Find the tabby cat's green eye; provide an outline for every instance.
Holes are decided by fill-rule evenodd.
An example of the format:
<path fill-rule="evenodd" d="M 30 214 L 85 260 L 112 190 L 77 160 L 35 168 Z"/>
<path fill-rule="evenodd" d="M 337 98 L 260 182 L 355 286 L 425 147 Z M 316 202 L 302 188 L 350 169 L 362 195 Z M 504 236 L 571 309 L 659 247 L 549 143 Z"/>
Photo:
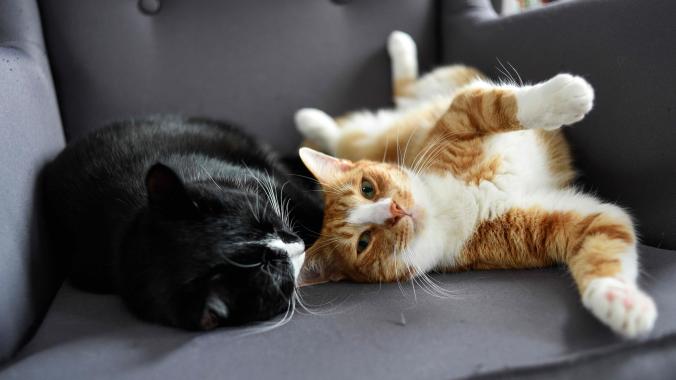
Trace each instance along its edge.
<path fill-rule="evenodd" d="M 363 196 L 367 199 L 372 199 L 375 195 L 375 190 L 374 186 L 371 182 L 367 180 L 363 180 L 361 184 L 361 192 Z"/>
<path fill-rule="evenodd" d="M 359 236 L 357 244 L 357 252 L 358 254 L 363 252 L 369 245 L 371 240 L 371 235 L 370 231 L 365 231 Z"/>

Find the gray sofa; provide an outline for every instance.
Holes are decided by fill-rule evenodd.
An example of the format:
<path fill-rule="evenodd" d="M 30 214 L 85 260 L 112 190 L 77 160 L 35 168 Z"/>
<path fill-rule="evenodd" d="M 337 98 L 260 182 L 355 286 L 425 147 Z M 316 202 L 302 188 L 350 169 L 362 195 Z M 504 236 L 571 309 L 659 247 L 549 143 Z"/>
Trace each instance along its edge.
<path fill-rule="evenodd" d="M 284 1 L 64 0 L 54 1 L 8 0 L 0 1 L 0 364 L 0 379 L 37 379 L 130 378 L 147 379 L 221 378 L 542 378 L 666 378 L 676 376 L 676 37 L 676 3 L 669 0 L 591 0 L 563 2 L 513 17 L 497 17 L 487 0 L 306 0 Z M 288 324 L 264 333 L 261 326 L 197 334 L 144 323 L 131 316 L 116 296 L 83 293 L 64 283 L 60 264 L 54 261 L 41 215 L 39 170 L 69 142 L 113 119 L 164 112 L 202 115 L 235 121 L 290 155 L 301 140 L 292 126 L 292 113 L 301 106 L 315 106 L 334 114 L 360 107 L 377 107 L 389 104 L 389 68 L 384 42 L 391 29 L 407 30 L 418 41 L 422 68 L 459 61 L 474 65 L 495 78 L 499 75 L 497 59 L 513 64 L 526 81 L 538 81 L 564 70 L 585 76 L 597 89 L 597 105 L 585 121 L 567 130 L 581 171 L 580 186 L 627 207 L 636 218 L 641 235 L 642 285 L 655 297 L 660 313 L 654 333 L 640 341 L 622 341 L 584 310 L 565 269 L 477 272 L 433 277 L 456 296 L 442 299 L 409 284 L 362 285 L 343 283 L 306 288 L 302 294 L 314 313 L 298 312 Z"/>

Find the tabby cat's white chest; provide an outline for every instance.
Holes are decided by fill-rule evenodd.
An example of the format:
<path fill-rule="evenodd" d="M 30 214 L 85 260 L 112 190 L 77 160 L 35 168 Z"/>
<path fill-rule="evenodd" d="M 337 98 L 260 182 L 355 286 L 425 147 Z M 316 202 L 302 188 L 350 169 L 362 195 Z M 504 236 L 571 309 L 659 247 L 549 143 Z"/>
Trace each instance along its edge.
<path fill-rule="evenodd" d="M 500 202 L 495 202 L 502 192 L 494 186 L 486 187 L 468 186 L 450 174 L 445 175 L 427 174 L 415 176 L 411 173 L 411 187 L 416 206 L 422 208 L 424 217 L 418 221 L 422 226 L 417 236 L 410 244 L 409 249 L 413 254 L 409 256 L 410 264 L 422 270 L 430 270 L 442 264 L 451 265 L 467 240 L 471 237 L 476 227 L 481 220 L 490 216 L 492 212 L 491 207 Z"/>

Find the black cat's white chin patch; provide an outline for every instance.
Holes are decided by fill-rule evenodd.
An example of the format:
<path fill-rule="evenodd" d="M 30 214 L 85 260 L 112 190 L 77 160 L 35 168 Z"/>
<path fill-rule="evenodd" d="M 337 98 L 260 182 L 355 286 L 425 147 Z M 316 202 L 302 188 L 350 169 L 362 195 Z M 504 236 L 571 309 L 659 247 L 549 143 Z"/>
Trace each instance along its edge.
<path fill-rule="evenodd" d="M 271 249 L 283 252 L 290 258 L 293 268 L 294 275 L 294 279 L 297 279 L 304 261 L 305 257 L 305 247 L 303 241 L 291 242 L 285 242 L 278 238 L 274 238 L 266 242 L 266 246 Z"/>

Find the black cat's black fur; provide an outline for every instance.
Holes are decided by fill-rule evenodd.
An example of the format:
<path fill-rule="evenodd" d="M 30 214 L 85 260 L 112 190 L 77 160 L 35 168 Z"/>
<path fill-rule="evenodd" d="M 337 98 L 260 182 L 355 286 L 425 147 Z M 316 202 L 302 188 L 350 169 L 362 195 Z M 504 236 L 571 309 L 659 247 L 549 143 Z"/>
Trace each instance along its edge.
<path fill-rule="evenodd" d="M 69 146 L 45 169 L 45 180 L 49 223 L 59 250 L 67 259 L 70 279 L 75 285 L 90 291 L 119 293 L 131 310 L 144 319 L 189 329 L 203 329 L 267 319 L 285 310 L 290 306 L 295 284 L 294 266 L 287 250 L 267 244 L 274 239 L 280 245 L 304 242 L 307 247 L 314 241 L 322 220 L 321 202 L 313 192 L 302 188 L 288 173 L 271 151 L 229 125 L 205 119 L 166 116 L 117 123 L 94 132 Z"/>

